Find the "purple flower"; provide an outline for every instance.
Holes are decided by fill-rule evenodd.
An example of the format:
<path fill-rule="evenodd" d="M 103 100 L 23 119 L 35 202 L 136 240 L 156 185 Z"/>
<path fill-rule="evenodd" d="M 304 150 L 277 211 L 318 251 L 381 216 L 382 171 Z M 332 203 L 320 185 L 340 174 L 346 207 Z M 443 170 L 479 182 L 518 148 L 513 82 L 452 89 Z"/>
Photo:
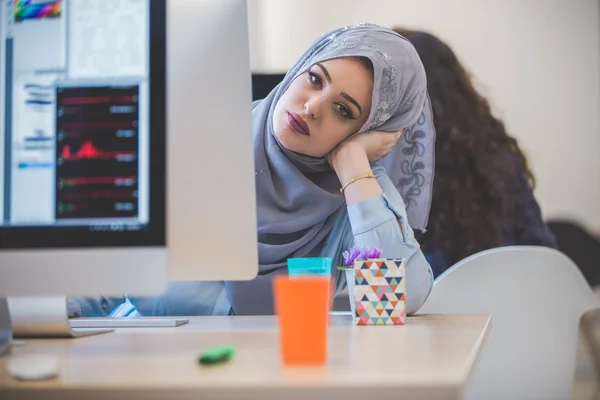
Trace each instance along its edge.
<path fill-rule="evenodd" d="M 342 255 L 344 260 L 344 266 L 349 267 L 353 265 L 356 260 L 364 260 L 369 259 L 380 258 L 383 252 L 380 249 L 373 247 L 362 248 L 357 246 L 355 246 L 348 251 L 344 251 Z"/>
<path fill-rule="evenodd" d="M 380 249 L 376 248 L 372 247 L 374 248 L 369 248 L 365 249 L 365 252 L 362 259 L 376 259 L 381 257 L 382 256 L 382 252 Z"/>

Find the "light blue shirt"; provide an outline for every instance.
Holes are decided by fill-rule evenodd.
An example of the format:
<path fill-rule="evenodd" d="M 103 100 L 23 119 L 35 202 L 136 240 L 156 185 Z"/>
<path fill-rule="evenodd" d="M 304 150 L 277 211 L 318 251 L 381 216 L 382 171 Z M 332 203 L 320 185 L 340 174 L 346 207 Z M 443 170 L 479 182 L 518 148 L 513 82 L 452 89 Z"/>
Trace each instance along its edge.
<path fill-rule="evenodd" d="M 408 315 L 415 313 L 423 305 L 431 290 L 433 283 L 433 274 L 408 223 L 404 201 L 382 167 L 376 166 L 373 171 L 383 191 L 383 195 L 356 203 L 338 211 L 337 220 L 325 243 L 308 256 L 331 257 L 334 265 L 342 265 L 342 253 L 354 245 L 376 247 L 382 250 L 385 258 L 406 258 L 406 311 Z M 166 293 L 162 296 L 146 298 L 130 298 L 138 313 L 145 316 L 166 316 L 227 315 L 235 313 L 272 313 L 272 295 L 270 281 L 275 274 L 287 272 L 283 270 L 261 278 L 265 287 L 250 293 L 242 291 L 236 292 L 244 282 L 211 282 L 177 281 L 170 282 Z M 125 301 L 125 297 L 92 299 L 84 298 L 69 300 L 70 315 L 95 316 L 108 315 L 113 309 Z M 346 287 L 345 274 L 335 269 L 334 277 L 337 294 Z M 246 298 L 230 302 L 230 298 L 237 296 L 242 292 Z M 236 302 L 240 304 L 237 310 L 231 304 Z M 249 305 L 244 310 L 244 304 Z M 401 231 L 398 222 L 402 227 Z"/>
<path fill-rule="evenodd" d="M 406 311 L 408 315 L 413 314 L 418 311 L 425 302 L 431 290 L 433 283 L 433 274 L 430 266 L 421 250 L 407 219 L 406 208 L 402 198 L 382 167 L 374 167 L 373 171 L 385 195 L 366 200 L 347 207 L 347 213 L 336 226 L 332 232 L 331 237 L 336 237 L 338 228 L 344 231 L 342 236 L 344 240 L 343 251 L 353 245 L 378 247 L 386 258 L 406 258 Z M 345 288 L 345 274 L 340 272 L 337 280 L 343 280 L 343 286 L 335 285 L 339 289 Z M 343 265 L 340 257 L 334 265 Z M 351 226 L 351 232 L 347 232 L 347 226 Z M 401 231 L 398 222 L 402 227 Z"/>

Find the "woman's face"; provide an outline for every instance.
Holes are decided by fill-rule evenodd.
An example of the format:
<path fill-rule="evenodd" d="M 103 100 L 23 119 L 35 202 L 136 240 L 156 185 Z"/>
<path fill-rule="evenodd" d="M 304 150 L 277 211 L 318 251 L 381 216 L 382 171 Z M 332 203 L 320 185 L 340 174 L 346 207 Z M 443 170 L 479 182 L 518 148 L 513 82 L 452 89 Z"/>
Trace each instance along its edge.
<path fill-rule="evenodd" d="M 344 139 L 357 132 L 367 120 L 370 112 L 373 87 L 373 79 L 371 74 L 359 61 L 348 58 L 339 58 L 313 64 L 305 73 L 298 76 L 290 85 L 279 100 L 274 110 L 274 132 L 281 144 L 291 151 L 315 157 L 324 157 Z"/>

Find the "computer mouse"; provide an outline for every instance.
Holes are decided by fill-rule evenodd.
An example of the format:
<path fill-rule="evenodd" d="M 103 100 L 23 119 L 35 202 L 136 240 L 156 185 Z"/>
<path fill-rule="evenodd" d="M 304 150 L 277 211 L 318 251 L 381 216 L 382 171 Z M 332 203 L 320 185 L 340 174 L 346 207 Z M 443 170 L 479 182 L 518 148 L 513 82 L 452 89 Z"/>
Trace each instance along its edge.
<path fill-rule="evenodd" d="M 57 357 L 50 355 L 40 355 L 30 354 L 32 355 L 14 356 L 10 357 L 7 363 L 7 368 L 10 375 L 14 378 L 20 380 L 45 380 L 55 378 L 59 373 L 59 362 Z"/>

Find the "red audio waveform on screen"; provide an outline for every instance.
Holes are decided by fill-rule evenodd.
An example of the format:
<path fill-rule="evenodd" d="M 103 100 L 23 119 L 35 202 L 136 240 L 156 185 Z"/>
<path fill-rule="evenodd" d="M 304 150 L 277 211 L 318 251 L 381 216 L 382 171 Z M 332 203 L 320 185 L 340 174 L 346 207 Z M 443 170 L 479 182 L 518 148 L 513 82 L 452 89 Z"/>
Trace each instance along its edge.
<path fill-rule="evenodd" d="M 99 148 L 95 147 L 92 141 L 85 141 L 79 149 L 73 154 L 70 145 L 65 145 L 61 153 L 61 157 L 65 160 L 95 159 L 99 159 L 114 158 L 120 155 L 124 155 L 131 154 L 130 152 L 105 152 Z"/>

